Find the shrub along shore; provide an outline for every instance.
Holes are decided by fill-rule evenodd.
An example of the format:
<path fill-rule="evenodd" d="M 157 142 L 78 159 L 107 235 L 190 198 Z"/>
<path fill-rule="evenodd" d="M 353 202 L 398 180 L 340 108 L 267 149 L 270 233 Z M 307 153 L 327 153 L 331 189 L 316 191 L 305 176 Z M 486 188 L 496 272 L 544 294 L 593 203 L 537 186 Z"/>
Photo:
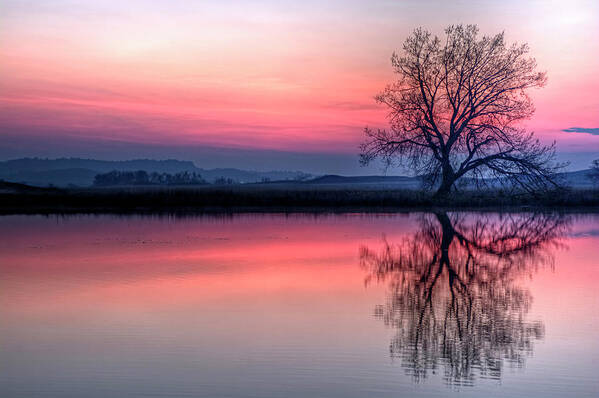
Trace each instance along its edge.
<path fill-rule="evenodd" d="M 431 192 L 417 190 L 304 185 L 300 184 L 254 184 L 227 186 L 134 187 L 71 189 L 37 188 L 11 183 L 0 183 L 0 214 L 65 213 L 189 213 L 236 212 L 395 212 L 441 208 L 450 209 L 497 209 L 506 208 L 510 210 L 560 208 L 566 210 L 599 211 L 599 189 L 568 189 L 538 193 L 508 192 L 500 190 L 468 191 L 458 191 L 443 199 L 436 199 Z"/>

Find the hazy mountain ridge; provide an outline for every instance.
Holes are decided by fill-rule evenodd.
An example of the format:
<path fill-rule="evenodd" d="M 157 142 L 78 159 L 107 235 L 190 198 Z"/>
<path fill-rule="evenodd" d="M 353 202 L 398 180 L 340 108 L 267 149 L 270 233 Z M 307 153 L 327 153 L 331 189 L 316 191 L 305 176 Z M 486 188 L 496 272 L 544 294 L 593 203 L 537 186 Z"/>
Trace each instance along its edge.
<path fill-rule="evenodd" d="M 155 172 L 172 174 L 186 171 L 198 173 L 210 183 L 219 178 L 231 179 L 241 183 L 259 182 L 265 180 L 292 180 L 305 177 L 305 173 L 294 171 L 269 171 L 265 172 L 245 170 L 230 168 L 204 169 L 197 167 L 192 161 L 139 159 L 122 161 L 110 161 L 90 159 L 72 158 L 46 159 L 38 158 L 23 158 L 0 162 L 0 179 L 8 181 L 40 186 L 54 185 L 59 186 L 77 185 L 82 186 L 91 186 L 96 174 L 109 172 L 114 170 L 123 171 L 132 171 L 143 170 L 149 173 Z"/>
<path fill-rule="evenodd" d="M 113 170 L 130 171 L 145 170 L 149 172 L 167 172 L 196 171 L 197 168 L 192 161 L 183 161 L 171 159 L 167 160 L 160 160 L 140 159 L 121 161 L 111 161 L 77 158 L 62 158 L 54 159 L 32 158 L 22 158 L 0 162 L 0 172 L 11 170 L 26 171 L 43 171 L 73 169 L 87 169 L 102 172 L 108 172 Z"/>
<path fill-rule="evenodd" d="M 368 176 L 357 176 L 323 175 L 308 180 L 309 175 L 298 171 L 271 171 L 265 172 L 226 168 L 204 169 L 197 167 L 192 161 L 139 159 L 122 161 L 111 161 L 75 158 L 44 159 L 40 158 L 23 158 L 0 162 L 0 179 L 11 182 L 23 183 L 35 186 L 46 186 L 50 185 L 61 186 L 77 185 L 83 187 L 92 185 L 95 175 L 115 170 L 124 171 L 132 171 L 143 170 L 149 173 L 155 172 L 172 174 L 185 171 L 199 173 L 207 182 L 213 182 L 220 178 L 230 179 L 242 183 L 251 183 L 267 181 L 292 181 L 301 180 L 308 184 L 327 185 L 347 185 L 359 187 L 372 187 L 396 189 L 419 189 L 422 185 L 422 177 L 372 175 Z M 596 185 L 591 177 L 592 171 L 588 169 L 575 171 L 558 173 L 558 178 L 561 183 L 567 186 L 581 188 L 592 188 Z M 487 180 L 488 186 L 499 186 L 499 181 Z M 464 180 L 464 186 L 470 186 L 469 180 Z"/>
<path fill-rule="evenodd" d="M 396 176 L 373 175 L 371 176 L 351 176 L 329 175 L 324 175 L 305 182 L 311 184 L 329 186 L 339 186 L 343 185 L 367 188 L 375 188 L 379 189 L 383 188 L 394 189 L 420 189 L 423 185 L 423 181 L 422 177 Z"/>

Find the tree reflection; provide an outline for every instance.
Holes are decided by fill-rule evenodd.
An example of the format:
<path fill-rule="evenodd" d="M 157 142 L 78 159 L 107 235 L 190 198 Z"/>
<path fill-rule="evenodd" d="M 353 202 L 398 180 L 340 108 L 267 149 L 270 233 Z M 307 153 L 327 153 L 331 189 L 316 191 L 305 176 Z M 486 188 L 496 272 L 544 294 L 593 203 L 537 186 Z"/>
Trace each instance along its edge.
<path fill-rule="evenodd" d="M 552 249 L 559 245 L 559 238 L 568 230 L 569 220 L 562 216 L 543 214 L 481 215 L 471 216 L 437 213 L 423 216 L 419 231 L 398 244 L 393 245 L 384 240 L 384 248 L 378 252 L 363 246 L 360 251 L 360 263 L 369 272 L 365 282 L 382 281 L 389 283 L 389 293 L 386 304 L 375 307 L 375 315 L 397 331 L 390 344 L 390 355 L 400 360 L 403 367 L 417 382 L 442 368 L 444 380 L 451 385 L 472 385 L 476 376 L 499 379 L 505 362 L 514 367 L 523 367 L 525 357 L 532 353 L 533 342 L 544 337 L 544 323 L 525 319 L 532 300 L 529 291 L 516 283 L 524 276 L 532 276 L 540 266 L 553 266 Z"/>

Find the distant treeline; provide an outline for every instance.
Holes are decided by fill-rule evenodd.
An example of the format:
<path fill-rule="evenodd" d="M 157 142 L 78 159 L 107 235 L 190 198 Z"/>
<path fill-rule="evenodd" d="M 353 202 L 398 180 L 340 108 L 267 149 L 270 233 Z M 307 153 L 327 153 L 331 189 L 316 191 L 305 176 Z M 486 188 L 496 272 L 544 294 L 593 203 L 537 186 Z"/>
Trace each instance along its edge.
<path fill-rule="evenodd" d="M 115 171 L 117 170 L 106 173 L 97 174 L 94 179 L 94 186 L 101 186 L 130 185 L 198 185 L 207 184 L 200 174 L 193 172 L 179 172 L 174 174 L 153 172 L 151 173 L 141 170 L 135 171 Z"/>

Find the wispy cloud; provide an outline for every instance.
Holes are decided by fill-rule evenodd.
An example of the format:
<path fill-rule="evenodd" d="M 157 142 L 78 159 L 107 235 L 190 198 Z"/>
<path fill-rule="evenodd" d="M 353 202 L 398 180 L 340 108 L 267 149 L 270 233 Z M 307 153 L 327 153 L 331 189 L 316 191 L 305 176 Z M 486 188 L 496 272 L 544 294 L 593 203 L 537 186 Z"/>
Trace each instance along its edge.
<path fill-rule="evenodd" d="M 328 108 L 334 108 L 344 110 L 353 111 L 370 110 L 381 109 L 382 107 L 374 102 L 370 103 L 359 102 L 347 101 L 342 102 L 338 102 L 327 105 Z"/>
<path fill-rule="evenodd" d="M 564 132 L 571 133 L 586 133 L 594 135 L 599 135 L 599 128 L 588 128 L 576 127 L 572 127 L 570 128 L 565 129 L 561 130 Z"/>

